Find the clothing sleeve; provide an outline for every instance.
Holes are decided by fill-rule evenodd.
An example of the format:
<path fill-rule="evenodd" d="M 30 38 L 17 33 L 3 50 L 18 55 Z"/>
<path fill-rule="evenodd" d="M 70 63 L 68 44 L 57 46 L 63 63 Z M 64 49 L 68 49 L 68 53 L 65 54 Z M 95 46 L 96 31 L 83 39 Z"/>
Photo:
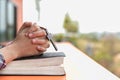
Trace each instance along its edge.
<path fill-rule="evenodd" d="M 1 53 L 0 56 L 0 70 L 6 67 L 6 64 L 4 59 Z"/>

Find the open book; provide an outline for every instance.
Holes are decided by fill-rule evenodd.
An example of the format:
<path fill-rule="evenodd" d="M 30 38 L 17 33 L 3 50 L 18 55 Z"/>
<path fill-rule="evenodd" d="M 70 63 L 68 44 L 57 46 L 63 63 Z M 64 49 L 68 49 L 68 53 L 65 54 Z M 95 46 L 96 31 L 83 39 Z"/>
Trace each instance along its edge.
<path fill-rule="evenodd" d="M 65 75 L 64 67 L 63 65 L 65 54 L 62 52 L 50 52 L 48 53 L 48 52 L 41 55 L 26 57 L 15 60 L 12 62 L 8 64 L 6 68 L 0 71 L 0 75 Z"/>

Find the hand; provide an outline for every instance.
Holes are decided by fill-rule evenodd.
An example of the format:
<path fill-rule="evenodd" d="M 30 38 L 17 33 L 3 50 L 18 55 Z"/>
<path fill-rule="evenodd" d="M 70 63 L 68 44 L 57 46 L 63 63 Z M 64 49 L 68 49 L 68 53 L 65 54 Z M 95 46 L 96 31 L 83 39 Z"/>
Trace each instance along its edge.
<path fill-rule="evenodd" d="M 40 28 L 41 27 L 36 24 L 35 22 L 33 25 L 36 25 L 36 27 L 32 27 L 27 31 L 27 33 L 26 33 L 26 37 L 29 37 L 30 39 L 32 39 L 32 42 L 33 44 L 40 45 L 40 46 L 37 47 L 37 50 L 41 51 L 42 50 L 42 51 L 46 51 L 46 50 L 41 48 L 41 44 L 43 46 L 46 48 L 47 47 L 48 48 L 50 45 L 49 45 L 47 37 L 46 37 L 46 32 L 45 29 L 42 28 Z M 47 42 L 47 44 L 44 44 L 44 42 Z M 42 44 L 43 44 L 43 45 Z"/>
<path fill-rule="evenodd" d="M 20 57 L 29 56 L 33 55 L 37 55 L 45 51 L 46 51 L 46 50 L 49 46 L 48 40 L 47 40 L 45 31 L 43 29 L 39 29 L 41 28 L 36 24 L 34 22 L 33 26 L 32 24 L 28 22 L 23 24 L 21 29 L 19 31 L 16 38 L 12 43 L 14 45 L 18 45 L 14 48 L 18 51 L 19 51 L 19 52 L 17 56 Z"/>
<path fill-rule="evenodd" d="M 39 51 L 43 51 L 43 52 L 47 50 L 41 48 L 41 45 L 42 44 L 44 44 L 44 46 L 47 46 L 47 49 L 50 45 L 49 44 L 45 44 L 42 42 L 45 40 L 41 38 L 44 37 L 45 39 L 46 35 L 46 31 L 45 33 L 44 29 L 39 29 L 41 28 L 37 25 L 36 24 L 36 23 L 33 24 L 37 26 L 33 27 L 31 27 L 32 25 L 32 23 L 30 22 L 25 22 L 23 25 L 25 26 L 22 26 L 18 32 L 18 34 L 24 30 L 26 27 L 26 29 L 29 28 L 31 29 L 28 29 L 28 30 L 25 35 L 27 36 L 25 37 L 30 37 L 28 38 L 32 39 L 32 43 L 38 45 L 40 45 L 40 46 L 37 47 L 38 52 Z M 7 46 L 13 43 L 13 41 L 11 41 L 7 43 L 3 46 Z M 39 38 L 38 39 L 38 37 L 39 37 Z"/>

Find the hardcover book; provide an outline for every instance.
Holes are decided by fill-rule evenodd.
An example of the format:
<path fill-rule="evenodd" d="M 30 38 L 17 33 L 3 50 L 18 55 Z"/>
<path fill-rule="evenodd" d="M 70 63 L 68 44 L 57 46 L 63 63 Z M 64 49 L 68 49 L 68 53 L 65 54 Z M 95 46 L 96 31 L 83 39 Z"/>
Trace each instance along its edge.
<path fill-rule="evenodd" d="M 7 67 L 0 71 L 0 75 L 65 75 L 64 64 L 63 66 L 65 54 L 62 52 L 46 52 L 48 53 L 44 53 L 40 55 L 34 56 L 25 57 L 17 59 L 8 64 Z"/>

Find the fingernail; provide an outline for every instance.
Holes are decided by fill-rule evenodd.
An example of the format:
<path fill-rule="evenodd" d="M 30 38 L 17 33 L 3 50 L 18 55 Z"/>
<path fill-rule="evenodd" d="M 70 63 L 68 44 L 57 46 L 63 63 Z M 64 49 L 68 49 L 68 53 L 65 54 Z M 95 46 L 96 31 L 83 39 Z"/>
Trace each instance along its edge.
<path fill-rule="evenodd" d="M 38 50 L 39 49 L 43 48 L 41 46 L 37 46 Z"/>
<path fill-rule="evenodd" d="M 29 37 L 32 37 L 34 35 L 31 33 L 30 32 Z"/>
<path fill-rule="evenodd" d="M 36 41 L 36 39 L 31 40 L 33 41 L 34 44 Z"/>

